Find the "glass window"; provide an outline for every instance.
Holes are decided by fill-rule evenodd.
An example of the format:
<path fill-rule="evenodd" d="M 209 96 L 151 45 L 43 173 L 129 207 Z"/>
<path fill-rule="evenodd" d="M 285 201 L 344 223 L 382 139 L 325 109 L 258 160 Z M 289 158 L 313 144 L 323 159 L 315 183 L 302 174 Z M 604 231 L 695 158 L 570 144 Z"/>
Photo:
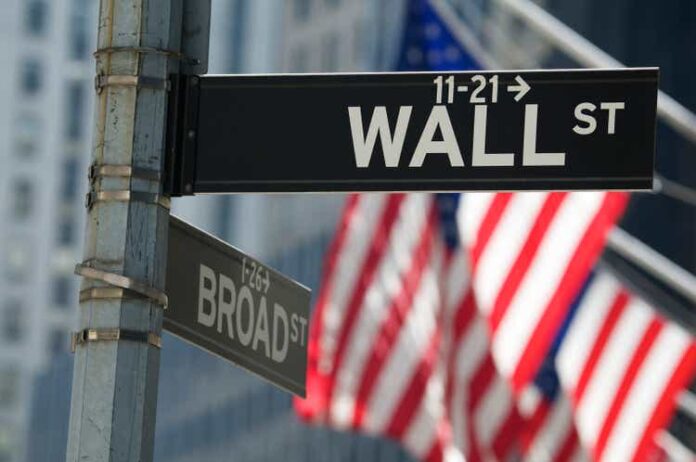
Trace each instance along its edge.
<path fill-rule="evenodd" d="M 9 300 L 5 305 L 2 328 L 2 334 L 3 338 L 10 342 L 18 342 L 22 337 L 24 332 L 23 313 L 21 303 L 17 300 Z"/>
<path fill-rule="evenodd" d="M 47 26 L 48 4 L 42 0 L 30 0 L 27 5 L 25 12 L 25 27 L 28 33 L 32 35 L 43 35 Z"/>
<path fill-rule="evenodd" d="M 25 241 L 17 239 L 8 239 L 5 243 L 6 249 L 5 247 L 6 267 L 5 266 L 6 277 L 13 282 L 19 282 L 25 280 L 28 273 L 30 260 L 29 249 Z"/>
<path fill-rule="evenodd" d="M 50 353 L 56 354 L 65 351 L 67 346 L 68 337 L 68 333 L 62 330 L 58 329 L 53 329 L 50 333 L 48 343 L 48 348 Z"/>
<path fill-rule="evenodd" d="M 63 172 L 61 192 L 64 201 L 70 201 L 76 198 L 78 193 L 79 171 L 79 161 L 75 158 L 69 158 L 64 161 L 63 168 Z"/>
<path fill-rule="evenodd" d="M 64 309 L 69 307 L 71 303 L 72 287 L 72 282 L 70 277 L 63 275 L 55 276 L 53 283 L 53 302 L 57 308 L 62 308 Z"/>
<path fill-rule="evenodd" d="M 296 72 L 298 73 L 307 72 L 309 67 L 308 57 L 308 53 L 306 48 L 296 48 L 291 55 L 291 61 L 289 64 L 289 68 L 291 72 Z"/>
<path fill-rule="evenodd" d="M 364 52 L 363 45 L 365 43 L 364 36 L 364 29 L 362 19 L 357 19 L 353 26 L 353 44 L 354 62 L 358 63 L 362 62 L 364 56 Z"/>
<path fill-rule="evenodd" d="M 336 71 L 338 66 L 339 58 L 338 54 L 339 52 L 339 46 L 338 37 L 334 34 L 330 34 L 323 44 L 322 55 L 322 69 L 326 72 Z"/>
<path fill-rule="evenodd" d="M 61 218 L 58 233 L 58 237 L 59 243 L 63 246 L 70 246 L 74 241 L 75 228 L 74 221 L 69 217 L 65 216 Z"/>
<path fill-rule="evenodd" d="M 19 369 L 13 366 L 4 366 L 0 371 L 0 409 L 7 409 L 15 406 L 19 396 Z"/>
<path fill-rule="evenodd" d="M 34 95 L 40 91 L 42 84 L 42 75 L 40 63 L 35 59 L 29 59 L 24 62 L 22 70 L 22 90 L 28 95 Z"/>
<path fill-rule="evenodd" d="M 15 443 L 17 439 L 17 433 L 7 422 L 0 426 L 0 462 L 11 462 L 15 460 Z"/>
<path fill-rule="evenodd" d="M 294 0 L 294 16 L 296 21 L 301 22 L 305 21 L 309 18 L 310 14 L 311 6 L 311 0 Z"/>
<path fill-rule="evenodd" d="M 88 58 L 90 49 L 89 25 L 88 21 L 89 17 L 90 7 L 89 1 L 83 0 L 73 0 L 73 4 L 71 16 L 71 26 L 69 32 L 69 46 L 70 58 L 78 60 Z"/>
<path fill-rule="evenodd" d="M 84 113 L 85 93 L 85 88 L 82 82 L 78 81 L 73 81 L 68 84 L 68 88 L 66 94 L 67 101 L 65 107 L 66 112 L 65 117 L 66 122 L 65 129 L 65 136 L 70 140 L 78 140 L 84 135 L 84 122 L 83 117 Z"/>
<path fill-rule="evenodd" d="M 14 192 L 13 213 L 15 218 L 22 220 L 30 216 L 33 204 L 33 190 L 31 182 L 26 179 L 16 179 L 14 185 Z"/>
<path fill-rule="evenodd" d="M 38 150 L 41 137 L 40 136 L 40 127 L 39 120 L 32 115 L 24 114 L 17 119 L 16 130 L 15 134 L 16 138 L 16 149 L 18 154 L 22 156 L 31 156 Z"/>

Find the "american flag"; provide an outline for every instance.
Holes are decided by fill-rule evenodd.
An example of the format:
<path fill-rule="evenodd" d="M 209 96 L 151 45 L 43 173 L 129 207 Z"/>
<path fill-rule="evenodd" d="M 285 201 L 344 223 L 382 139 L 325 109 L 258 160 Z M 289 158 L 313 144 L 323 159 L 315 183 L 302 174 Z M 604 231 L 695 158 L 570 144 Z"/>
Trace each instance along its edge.
<path fill-rule="evenodd" d="M 624 193 L 582 192 L 487 193 L 465 195 L 459 218 L 459 224 L 471 258 L 472 283 L 479 307 L 488 321 L 492 334 L 493 354 L 499 369 L 510 381 L 516 393 L 523 390 L 534 378 L 548 352 L 556 333 L 567 314 L 572 302 L 601 252 L 607 235 L 624 209 L 628 196 Z"/>
<path fill-rule="evenodd" d="M 556 361 L 562 384 L 573 406 L 576 424 L 583 444 L 597 461 L 655 460 L 654 455 L 659 453 L 656 440 L 674 413 L 678 395 L 696 376 L 696 343 L 691 335 L 676 324 L 667 320 L 648 302 L 632 293 L 608 271 L 599 269 L 587 285 Z"/>
<path fill-rule="evenodd" d="M 567 327 L 569 341 L 576 336 L 573 302 L 602 250 L 606 235 L 620 216 L 629 197 L 624 193 L 483 193 L 458 195 L 398 194 L 350 195 L 326 260 L 323 279 L 310 330 L 306 400 L 295 400 L 296 412 L 309 422 L 396 439 L 418 459 L 431 461 L 496 460 L 564 461 L 593 459 L 597 453 L 579 416 L 583 402 L 576 399 L 564 376 L 574 363 L 564 347 Z M 479 67 L 456 40 L 427 0 L 412 0 L 400 65 L 401 70 L 469 69 Z M 629 427 L 648 436 L 659 427 Z M 663 426 L 668 418 L 662 417 L 656 421 Z"/>
<path fill-rule="evenodd" d="M 455 219 L 456 195 L 401 194 L 385 195 L 350 195 L 333 245 L 328 255 L 323 283 L 313 320 L 310 337 L 306 400 L 296 400 L 296 410 L 306 420 L 330 425 L 338 429 L 354 429 L 399 440 L 415 457 L 424 460 L 502 460 L 513 453 L 521 421 L 512 393 L 505 380 L 497 374 L 491 355 L 486 323 L 479 315 L 468 287 L 466 255 L 451 232 Z"/>

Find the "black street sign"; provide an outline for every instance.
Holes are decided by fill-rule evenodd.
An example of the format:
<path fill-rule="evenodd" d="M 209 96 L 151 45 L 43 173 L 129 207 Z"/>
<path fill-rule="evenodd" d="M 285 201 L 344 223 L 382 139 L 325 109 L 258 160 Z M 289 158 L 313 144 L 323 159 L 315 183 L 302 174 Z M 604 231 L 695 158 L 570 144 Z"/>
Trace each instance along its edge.
<path fill-rule="evenodd" d="M 305 391 L 310 290 L 225 243 L 172 216 L 170 220 L 166 288 L 169 304 L 164 313 L 164 329 L 208 351 L 247 369 L 291 392 L 304 397 Z"/>
<path fill-rule="evenodd" d="M 175 152 L 170 162 L 170 188 L 173 195 L 202 193 L 451 190 L 652 189 L 658 73 L 656 68 L 593 70 L 287 75 L 194 76 L 183 82 L 172 105 L 173 130 L 169 147 Z"/>

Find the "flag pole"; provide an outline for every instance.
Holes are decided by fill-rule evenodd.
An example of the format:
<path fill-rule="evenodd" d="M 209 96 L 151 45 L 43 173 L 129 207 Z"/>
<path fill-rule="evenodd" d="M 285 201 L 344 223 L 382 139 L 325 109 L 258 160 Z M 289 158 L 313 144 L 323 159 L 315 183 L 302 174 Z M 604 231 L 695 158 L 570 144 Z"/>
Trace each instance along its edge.
<path fill-rule="evenodd" d="M 608 54 L 539 6 L 529 0 L 497 0 L 500 5 L 527 24 L 543 36 L 551 43 L 586 67 L 621 68 L 626 66 Z M 659 92 L 657 110 L 660 118 L 677 132 L 692 143 L 696 145 L 696 115 L 661 90 Z"/>
<path fill-rule="evenodd" d="M 691 302 L 696 304 L 696 276 L 676 264 L 641 241 L 620 228 L 616 227 L 610 233 L 607 240 L 607 246 L 618 253 L 626 259 L 666 284 Z"/>
<path fill-rule="evenodd" d="M 625 67 L 625 66 L 537 5 L 527 0 L 496 0 L 504 7 L 534 28 L 562 50 L 582 64 L 589 67 Z M 677 265 L 642 242 L 619 228 L 615 228 L 609 236 L 607 246 L 669 286 L 692 302 L 696 304 L 696 276 Z M 457 41 L 461 46 L 474 51 L 474 55 L 485 67 L 498 66 L 495 60 L 480 44 L 472 32 L 460 19 L 450 4 L 443 0 L 430 0 L 431 5 L 441 16 Z M 672 127 L 691 141 L 696 143 L 696 116 L 660 90 L 658 101 L 658 114 Z"/>

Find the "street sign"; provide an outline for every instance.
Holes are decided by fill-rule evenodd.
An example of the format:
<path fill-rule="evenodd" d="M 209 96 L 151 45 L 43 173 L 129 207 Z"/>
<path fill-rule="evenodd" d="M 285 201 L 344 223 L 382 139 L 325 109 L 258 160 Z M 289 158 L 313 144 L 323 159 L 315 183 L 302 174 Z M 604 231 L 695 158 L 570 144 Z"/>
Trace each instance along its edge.
<path fill-rule="evenodd" d="M 210 352 L 239 365 L 281 387 L 300 396 L 305 397 L 307 349 L 310 290 L 225 243 L 172 216 L 170 220 L 166 288 L 169 304 L 164 313 L 164 329 Z"/>
<path fill-rule="evenodd" d="M 656 68 L 609 70 L 529 71 L 288 75 L 193 76 L 176 93 L 177 126 L 171 138 L 175 154 L 170 165 L 170 188 L 173 195 L 204 193 L 449 190 L 652 189 L 658 72 Z"/>

